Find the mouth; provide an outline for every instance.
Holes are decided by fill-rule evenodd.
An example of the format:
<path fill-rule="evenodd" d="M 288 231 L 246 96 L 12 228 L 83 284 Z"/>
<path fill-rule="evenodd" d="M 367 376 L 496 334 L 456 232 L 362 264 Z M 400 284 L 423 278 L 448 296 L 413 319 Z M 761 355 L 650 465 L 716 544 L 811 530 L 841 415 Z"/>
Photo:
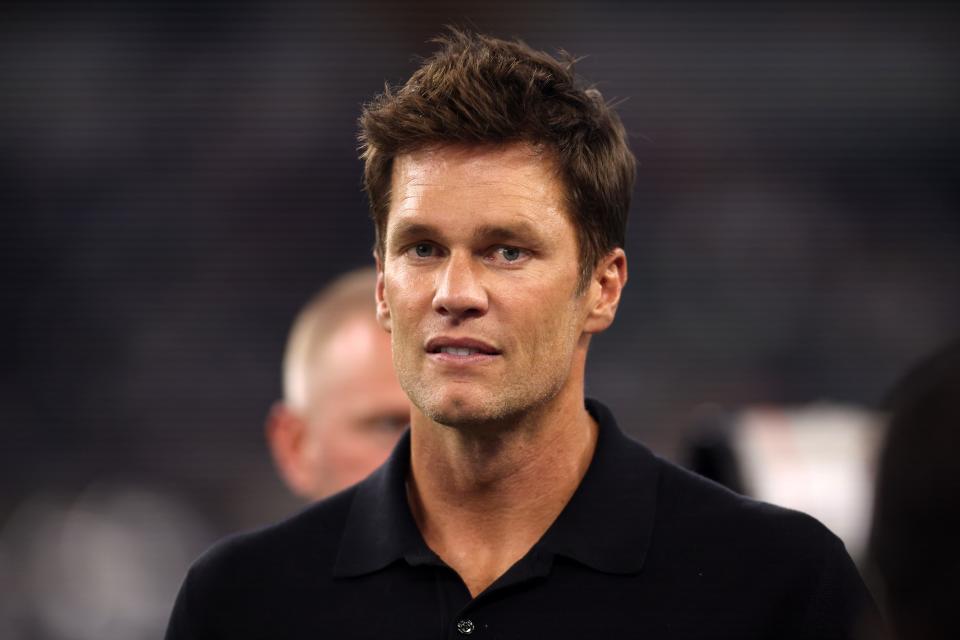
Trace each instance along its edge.
<path fill-rule="evenodd" d="M 437 359 L 444 361 L 469 361 L 478 362 L 488 360 L 501 354 L 500 350 L 486 342 L 477 339 L 467 338 L 435 337 L 428 341 L 425 348 L 426 352 Z"/>

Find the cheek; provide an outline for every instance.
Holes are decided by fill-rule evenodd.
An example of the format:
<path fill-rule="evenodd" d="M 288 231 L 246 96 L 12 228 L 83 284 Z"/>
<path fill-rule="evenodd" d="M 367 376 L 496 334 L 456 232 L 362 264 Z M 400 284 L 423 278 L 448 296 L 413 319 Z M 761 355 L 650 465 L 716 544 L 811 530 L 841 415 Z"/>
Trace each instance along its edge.
<path fill-rule="evenodd" d="M 315 428 L 315 431 L 312 433 L 306 449 L 306 457 L 317 470 L 322 469 L 330 464 L 331 451 L 336 448 L 335 436 L 330 429 L 320 428 Z"/>
<path fill-rule="evenodd" d="M 526 319 L 526 325 L 531 328 L 530 342 L 535 346 L 538 359 L 559 364 L 569 359 L 576 346 L 580 334 L 579 307 L 567 299 L 551 304 L 533 307 L 533 313 Z"/>
<path fill-rule="evenodd" d="M 543 290 L 529 295 L 524 302 L 520 302 L 526 310 L 526 324 L 545 337 L 550 336 L 556 336 L 561 333 L 565 333 L 571 322 L 574 309 L 569 297 L 557 291 Z M 537 302 L 532 304 L 528 303 L 529 299 Z"/>
<path fill-rule="evenodd" d="M 395 324 L 399 322 L 404 325 L 409 324 L 416 316 L 416 311 L 422 302 L 424 285 L 421 281 L 419 288 L 413 274 L 405 273 L 402 269 L 398 269 L 396 273 L 385 282 L 384 297 L 390 309 L 391 315 Z"/>
<path fill-rule="evenodd" d="M 340 443 L 335 458 L 327 463 L 340 469 L 345 473 L 356 473 L 360 476 L 351 479 L 357 481 L 384 462 L 392 450 L 392 445 L 385 446 L 383 439 L 374 434 L 358 430 Z"/>
<path fill-rule="evenodd" d="M 422 325 L 430 316 L 431 298 L 426 286 L 413 286 L 401 276 L 394 279 L 389 299 L 391 312 L 391 330 L 390 334 L 392 358 L 396 370 L 404 370 L 404 361 L 415 359 L 419 352 L 423 337 Z"/>

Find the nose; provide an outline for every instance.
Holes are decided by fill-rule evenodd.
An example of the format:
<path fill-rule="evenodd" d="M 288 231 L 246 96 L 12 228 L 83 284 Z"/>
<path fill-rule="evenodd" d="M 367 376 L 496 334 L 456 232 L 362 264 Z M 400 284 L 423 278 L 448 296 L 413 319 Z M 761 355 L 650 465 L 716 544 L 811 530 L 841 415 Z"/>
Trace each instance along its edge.
<path fill-rule="evenodd" d="M 482 265 L 477 265 L 470 255 L 451 253 L 439 273 L 432 308 L 441 315 L 456 320 L 482 316 L 488 311 L 488 295 L 477 270 L 482 269 Z"/>

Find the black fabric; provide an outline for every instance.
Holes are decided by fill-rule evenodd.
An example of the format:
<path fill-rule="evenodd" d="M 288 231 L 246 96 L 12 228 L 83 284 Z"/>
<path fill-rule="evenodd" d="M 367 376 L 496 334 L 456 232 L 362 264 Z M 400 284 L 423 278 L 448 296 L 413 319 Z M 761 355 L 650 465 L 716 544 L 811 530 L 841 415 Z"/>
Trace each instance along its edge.
<path fill-rule="evenodd" d="M 807 638 L 811 639 L 852 638 L 861 609 L 873 604 L 841 541 L 811 517 L 744 498 L 659 458 L 621 432 L 607 408 L 589 399 L 586 406 L 600 426 L 596 452 L 583 481 L 562 513 L 529 553 L 474 599 L 462 582 L 425 544 L 408 509 L 404 483 L 409 463 L 409 437 L 405 435 L 386 464 L 363 482 L 269 528 L 228 538 L 197 559 L 180 590 L 167 633 L 167 640 L 209 639 L 436 638 Z"/>

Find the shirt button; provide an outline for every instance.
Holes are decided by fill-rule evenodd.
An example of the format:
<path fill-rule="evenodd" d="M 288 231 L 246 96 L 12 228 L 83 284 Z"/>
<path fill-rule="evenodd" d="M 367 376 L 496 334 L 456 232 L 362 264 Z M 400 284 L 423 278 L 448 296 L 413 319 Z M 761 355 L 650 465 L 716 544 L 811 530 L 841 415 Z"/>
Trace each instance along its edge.
<path fill-rule="evenodd" d="M 456 627 L 459 632 L 464 635 L 468 635 L 472 634 L 475 630 L 475 625 L 470 619 L 464 619 L 457 622 Z"/>

